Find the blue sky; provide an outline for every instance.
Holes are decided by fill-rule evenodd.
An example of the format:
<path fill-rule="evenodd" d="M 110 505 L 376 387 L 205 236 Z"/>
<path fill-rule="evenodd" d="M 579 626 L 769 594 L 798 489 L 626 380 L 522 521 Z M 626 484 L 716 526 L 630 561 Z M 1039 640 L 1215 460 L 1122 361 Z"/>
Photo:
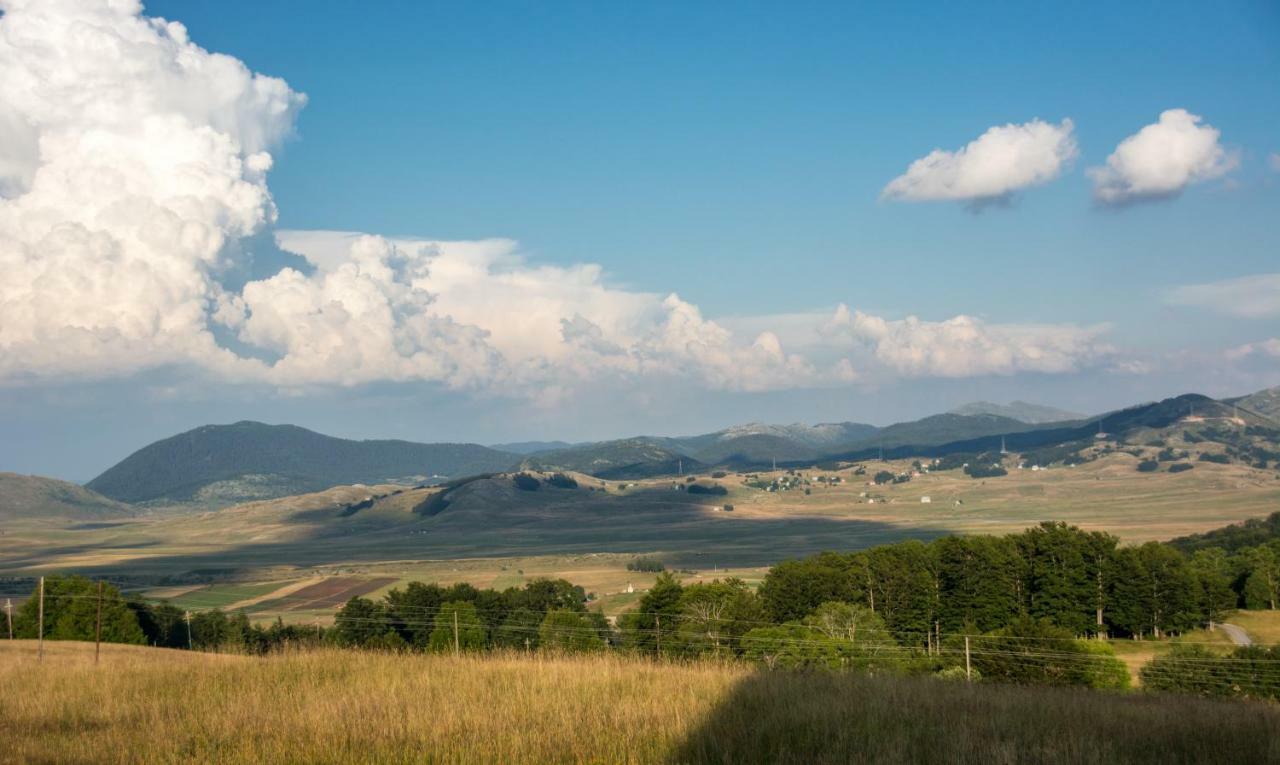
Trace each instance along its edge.
<path fill-rule="evenodd" d="M 275 161 L 265 182 L 279 218 L 257 232 L 324 230 L 378 234 L 407 249 L 422 240 L 516 240 L 495 258 L 519 257 L 522 269 L 598 264 L 610 300 L 630 304 L 636 294 L 658 296 L 622 320 L 629 338 L 669 292 L 736 335 L 726 364 L 686 380 L 680 369 L 701 361 L 632 361 L 649 339 L 592 367 L 536 377 L 532 366 L 564 366 L 559 355 L 514 359 L 499 330 L 466 317 L 486 311 L 433 280 L 431 311 L 497 337 L 500 372 L 432 373 L 344 375 L 301 358 L 294 314 L 261 318 L 284 299 L 280 285 L 244 296 L 243 319 L 210 330 L 222 344 L 269 362 L 297 357 L 306 372 L 226 371 L 202 349 L 174 351 L 162 336 L 110 353 L 140 360 L 126 364 L 73 364 L 15 352 L 0 407 L 13 432 L 0 447 L 0 468 L 86 479 L 147 441 L 206 422 L 249 418 L 291 422 L 347 436 L 493 441 L 694 432 L 749 420 L 861 420 L 882 423 L 929 414 L 975 398 L 1022 399 L 1092 411 L 1195 389 L 1220 396 L 1280 383 L 1280 353 L 1263 344 L 1280 335 L 1280 299 L 1270 281 L 1243 286 L 1265 306 L 1240 316 L 1231 289 L 1187 301 L 1169 298 L 1179 287 L 1266 276 L 1277 269 L 1280 163 L 1280 11 L 1274 3 L 895 4 L 871 9 L 847 4 L 709 4 L 146 2 L 146 14 L 182 21 L 194 43 L 285 82 L 307 102 L 293 104 L 287 137 L 266 144 Z M 1043 184 L 1017 189 L 1001 205 L 881 200 L 886 185 L 935 148 L 956 152 L 990 128 L 1033 121 L 1073 123 L 1074 156 Z M 853 361 L 852 374 L 831 372 L 842 351 L 805 344 L 840 305 L 889 322 L 975 317 L 1007 340 L 1041 326 L 1067 346 L 1062 364 L 940 362 L 920 368 L 884 345 Z M 1216 130 L 1232 165 L 1167 197 L 1114 207 L 1097 203 L 1090 174 L 1125 140 L 1171 109 L 1185 109 Z M 563 319 L 582 312 L 616 346 L 612 325 L 571 301 Z M 785 354 L 756 353 L 760 329 L 780 338 Z M 814 371 L 785 360 L 794 349 Z M 518 314 L 523 298 L 517 290 L 506 302 Z"/>

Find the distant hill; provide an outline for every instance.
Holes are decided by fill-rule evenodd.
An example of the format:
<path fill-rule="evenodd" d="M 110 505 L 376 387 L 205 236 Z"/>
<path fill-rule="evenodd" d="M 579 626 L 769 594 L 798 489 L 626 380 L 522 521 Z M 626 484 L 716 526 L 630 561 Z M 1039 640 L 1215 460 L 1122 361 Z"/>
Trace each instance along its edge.
<path fill-rule="evenodd" d="M 526 441 L 491 445 L 489 448 L 499 451 L 520 455 L 527 455 L 541 452 L 561 450 L 573 447 L 578 444 L 562 441 Z"/>
<path fill-rule="evenodd" d="M 842 422 L 840 423 L 821 423 L 814 425 L 799 423 L 788 425 L 772 425 L 760 423 L 752 423 L 732 427 L 700 438 L 699 448 L 707 448 L 706 439 L 713 438 L 715 442 L 723 442 L 753 436 L 770 436 L 775 438 L 784 439 L 816 449 L 823 449 L 864 440 L 874 435 L 879 429 L 875 426 L 862 423 Z M 696 439 L 677 439 L 693 442 Z"/>
<path fill-rule="evenodd" d="M 692 456 L 685 453 L 668 439 L 637 437 L 628 439 L 600 442 L 531 456 L 522 463 L 525 468 L 536 470 L 570 470 L 608 479 L 632 479 L 686 472 L 695 472 L 707 467 Z"/>
<path fill-rule="evenodd" d="M 25 520 L 45 518 L 100 520 L 124 518 L 136 515 L 135 509 L 76 484 L 45 477 L 0 472 L 0 521 Z"/>
<path fill-rule="evenodd" d="M 291 425 L 271 425 L 246 421 L 228 425 L 207 425 L 148 445 L 87 483 L 87 487 L 106 496 L 123 502 L 228 502 L 268 498 L 315 491 L 342 484 L 428 481 L 506 469 L 517 463 L 519 456 L 474 444 L 426 444 L 395 440 L 356 441 L 331 437 Z"/>
<path fill-rule="evenodd" d="M 1273 421 L 1280 422 L 1280 386 L 1259 391 L 1250 395 L 1235 399 L 1226 399 L 1224 403 L 1233 404 L 1248 412 L 1256 414 Z"/>
<path fill-rule="evenodd" d="M 765 433 L 756 433 L 718 440 L 695 452 L 692 456 L 700 463 L 715 466 L 747 467 L 771 465 L 774 460 L 780 463 L 818 460 L 824 452 L 809 445 L 787 437 Z"/>
<path fill-rule="evenodd" d="M 1019 420 L 992 414 L 961 415 L 957 414 L 938 414 L 913 421 L 894 424 L 881 429 L 871 437 L 856 445 L 864 448 L 871 447 L 934 446 L 988 436 L 994 436 L 1030 430 L 1035 427 Z"/>
<path fill-rule="evenodd" d="M 1071 412 L 1053 407 L 1017 401 L 1004 405 L 983 401 L 969 403 L 954 409 L 949 413 L 968 416 L 979 415 L 994 415 L 1011 419 L 1030 424 L 1039 424 L 1084 419 L 1085 415 Z"/>

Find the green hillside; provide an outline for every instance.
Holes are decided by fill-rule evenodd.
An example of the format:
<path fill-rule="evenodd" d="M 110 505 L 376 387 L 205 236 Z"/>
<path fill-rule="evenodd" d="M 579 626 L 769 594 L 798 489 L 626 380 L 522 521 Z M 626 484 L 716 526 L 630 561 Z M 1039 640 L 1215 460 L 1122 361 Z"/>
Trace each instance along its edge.
<path fill-rule="evenodd" d="M 126 502 L 187 501 L 223 502 L 284 496 L 342 484 L 426 481 L 505 469 L 517 462 L 518 456 L 473 444 L 426 444 L 395 440 L 357 441 L 330 437 L 291 425 L 269 425 L 247 421 L 224 426 L 208 425 L 154 443 L 139 450 L 88 483 L 88 487 L 108 497 Z"/>

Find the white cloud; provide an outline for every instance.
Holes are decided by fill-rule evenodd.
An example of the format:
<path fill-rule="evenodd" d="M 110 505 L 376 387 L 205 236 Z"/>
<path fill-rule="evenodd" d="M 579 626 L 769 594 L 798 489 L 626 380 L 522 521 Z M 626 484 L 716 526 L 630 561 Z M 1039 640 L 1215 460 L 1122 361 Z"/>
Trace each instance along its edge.
<path fill-rule="evenodd" d="M 1066 373 L 1097 364 L 1115 351 L 1101 339 L 1107 327 L 1080 327 L 1073 325 L 1036 325 L 990 324 L 964 314 L 944 321 L 924 321 L 912 316 L 899 320 L 889 320 L 849 309 L 841 304 L 825 328 L 828 335 L 868 349 L 877 361 L 904 376 L 963 377 L 986 375 L 1009 375 L 1023 372 Z"/>
<path fill-rule="evenodd" d="M 1274 359 L 1280 359 L 1280 338 L 1271 338 L 1266 340 L 1241 345 L 1227 350 L 1224 354 L 1228 360 L 1234 362 L 1256 357 L 1264 357 Z"/>
<path fill-rule="evenodd" d="M 1242 318 L 1267 318 L 1280 316 L 1280 272 L 1241 277 L 1208 283 L 1181 286 L 1174 289 L 1167 295 L 1167 302 L 1174 305 L 1200 308 Z"/>
<path fill-rule="evenodd" d="M 1158 122 L 1145 126 L 1137 133 L 1124 139 L 1107 159 L 1105 167 L 1091 168 L 1088 172 L 1095 184 L 1094 195 L 1100 203 L 1118 205 L 1177 196 L 1189 185 L 1223 176 L 1238 166 L 1238 157 L 1220 146 L 1220 131 L 1207 124 L 1201 124 L 1202 118 L 1183 109 L 1170 109 L 1161 113 Z"/>
<path fill-rule="evenodd" d="M 891 321 L 843 309 L 843 328 L 819 313 L 717 322 L 677 295 L 634 291 L 608 285 L 598 264 L 555 266 L 528 262 L 510 240 L 445 242 L 328 231 L 276 231 L 278 244 L 312 263 L 249 280 L 251 249 L 276 218 L 266 179 L 274 147 L 288 134 L 305 99 L 280 80 L 253 74 L 240 61 L 195 47 L 180 24 L 142 17 L 140 5 L 129 0 L 0 0 L 0 274 L 0 383 L 127 376 L 162 367 L 194 369 L 219 382 L 267 383 L 286 390 L 410 381 L 546 401 L 563 400 L 577 389 L 624 379 L 684 379 L 708 389 L 755 391 L 849 384 L 866 373 L 953 376 L 1072 370 L 1100 356 L 1097 332 L 1073 327 L 990 325 L 962 316 L 945 322 Z M 951 159 L 970 198 L 993 197 L 1052 176 L 1074 148 L 1068 122 L 995 129 Z"/>
<path fill-rule="evenodd" d="M 936 149 L 911 164 L 905 173 L 889 183 L 882 192 L 882 198 L 907 201 L 959 200 L 980 204 L 1003 200 L 1018 190 L 1046 183 L 1058 177 L 1077 155 L 1072 120 L 1066 119 L 1056 125 L 1036 119 L 1026 123 L 991 127 L 982 135 L 955 152 Z"/>

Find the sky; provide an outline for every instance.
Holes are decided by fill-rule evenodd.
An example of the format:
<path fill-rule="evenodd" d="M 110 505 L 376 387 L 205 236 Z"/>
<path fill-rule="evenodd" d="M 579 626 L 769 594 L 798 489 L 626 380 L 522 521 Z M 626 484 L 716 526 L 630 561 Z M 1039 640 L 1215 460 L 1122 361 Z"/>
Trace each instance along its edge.
<path fill-rule="evenodd" d="M 490 442 L 698 433 L 744 422 L 900 421 L 946 410 L 972 400 L 1026 400 L 1089 413 L 1191 391 L 1227 397 L 1280 383 L 1280 11 L 1274 3 L 897 4 L 872 10 L 845 3 L 301 3 L 0 0 L 0 469 L 86 480 L 146 443 L 202 424 L 250 419 L 298 424 L 340 437 Z"/>

